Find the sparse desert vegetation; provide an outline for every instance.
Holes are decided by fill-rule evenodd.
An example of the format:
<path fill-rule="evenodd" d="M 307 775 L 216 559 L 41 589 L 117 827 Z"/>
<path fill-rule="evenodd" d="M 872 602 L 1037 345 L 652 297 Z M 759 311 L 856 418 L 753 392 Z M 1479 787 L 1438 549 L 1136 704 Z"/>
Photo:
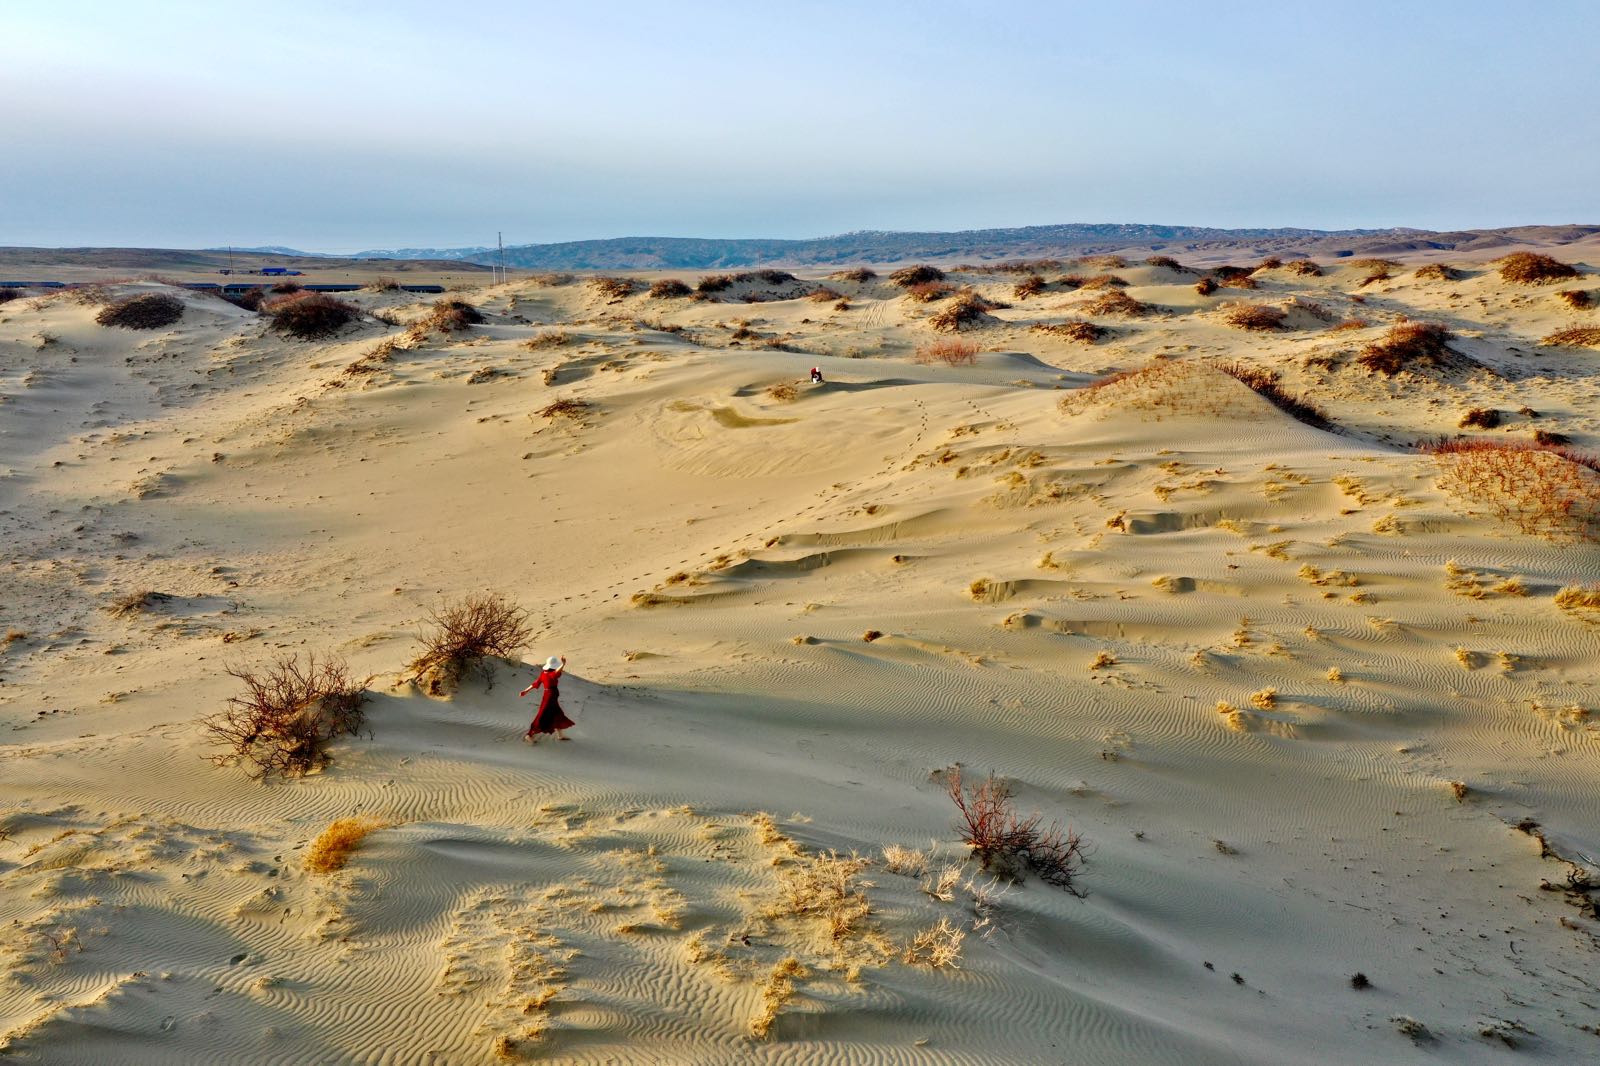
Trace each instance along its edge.
<path fill-rule="evenodd" d="M 1234 304 L 1226 307 L 1223 313 L 1224 320 L 1233 328 L 1251 331 L 1267 332 L 1284 329 L 1286 314 L 1278 308 L 1259 304 Z"/>
<path fill-rule="evenodd" d="M 184 305 L 177 297 L 162 293 L 148 293 L 131 297 L 108 304 L 96 314 L 95 320 L 99 325 L 136 330 L 147 330 L 160 328 L 177 323 L 183 317 Z"/>
<path fill-rule="evenodd" d="M 950 366 L 970 365 L 975 364 L 978 346 L 971 342 L 952 340 L 941 340 L 927 343 L 918 347 L 915 358 L 918 363 L 927 364 L 938 362 Z"/>
<path fill-rule="evenodd" d="M 322 874 L 336 872 L 347 865 L 351 856 L 364 840 L 374 832 L 385 827 L 385 823 L 372 818 L 358 816 L 338 819 L 330 823 L 312 842 L 305 853 L 304 866 L 308 872 Z"/>
<path fill-rule="evenodd" d="M 934 266 L 924 264 L 905 267 L 895 271 L 889 275 L 890 282 L 903 289 L 909 289 L 915 286 L 944 281 L 946 272 Z"/>
<path fill-rule="evenodd" d="M 1449 329 L 1437 323 L 1405 322 L 1392 327 L 1383 337 L 1365 347 L 1358 358 L 1359 364 L 1370 370 L 1392 377 L 1402 372 L 1423 369 L 1443 369 L 1456 364 L 1462 359 L 1448 345 L 1454 336 Z"/>
<path fill-rule="evenodd" d="M 355 734 L 362 724 L 369 680 L 355 680 L 343 658 L 310 654 L 283 654 L 262 666 L 234 666 L 226 671 L 243 686 L 244 693 L 228 698 L 224 710 L 202 719 L 202 730 L 209 742 L 223 749 L 212 757 L 218 765 L 246 764 L 253 778 L 302 775 L 321 768 L 331 761 L 328 745 L 337 737 Z"/>
<path fill-rule="evenodd" d="M 1078 884 L 1087 860 L 1087 842 L 1078 834 L 1055 823 L 1044 825 L 1038 811 L 1026 817 L 1019 816 L 1007 788 L 992 775 L 977 784 L 964 785 L 959 768 L 948 772 L 947 791 L 958 812 L 958 835 L 985 871 L 1017 880 L 1031 871 L 1045 883 L 1081 897 L 1084 893 Z"/>
<path fill-rule="evenodd" d="M 1579 276 L 1578 270 L 1569 264 L 1559 261 L 1548 255 L 1529 252 L 1516 252 L 1499 260 L 1498 273 L 1502 280 L 1516 284 L 1540 284 Z"/>
<path fill-rule="evenodd" d="M 674 278 L 658 279 L 650 285 L 647 294 L 650 299 L 666 299 L 685 298 L 691 296 L 694 290 L 682 280 Z"/>
<path fill-rule="evenodd" d="M 1541 344 L 1556 347 L 1600 347 L 1600 327 L 1572 327 L 1553 332 L 1542 339 Z"/>
<path fill-rule="evenodd" d="M 262 303 L 262 310 L 270 317 L 272 329 L 280 334 L 300 340 L 318 340 L 333 336 L 360 315 L 359 309 L 354 305 L 325 294 L 301 293 Z"/>
<path fill-rule="evenodd" d="M 510 658 L 525 646 L 533 633 L 528 612 L 498 593 L 481 593 L 447 601 L 427 612 L 425 628 L 417 637 L 422 649 L 406 666 L 406 672 L 412 679 L 425 684 L 431 693 L 440 694 L 454 690 L 469 674 L 488 672 L 493 657 Z"/>
<path fill-rule="evenodd" d="M 633 294 L 638 286 L 634 280 L 620 277 L 601 276 L 592 278 L 589 283 L 598 294 L 609 300 L 621 300 Z"/>

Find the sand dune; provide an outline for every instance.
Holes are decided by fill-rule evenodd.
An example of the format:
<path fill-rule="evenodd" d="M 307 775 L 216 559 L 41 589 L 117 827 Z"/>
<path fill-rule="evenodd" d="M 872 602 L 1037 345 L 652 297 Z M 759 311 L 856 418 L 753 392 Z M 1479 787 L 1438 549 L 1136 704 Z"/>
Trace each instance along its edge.
<path fill-rule="evenodd" d="M 917 358 L 941 302 L 917 303 L 886 278 L 826 281 L 850 309 L 804 298 L 820 282 L 744 280 L 703 300 L 608 295 L 582 278 L 459 291 L 487 320 L 457 333 L 418 327 L 430 306 L 403 292 L 354 293 L 362 317 L 320 342 L 282 338 L 254 313 L 189 292 L 178 324 L 144 333 L 98 326 L 96 305 L 67 292 L 0 303 L 0 630 L 0 1046 L 17 1062 L 829 1062 L 852 1063 L 1501 1061 L 1511 1043 L 1534 1059 L 1591 1059 L 1600 1019 L 1589 977 L 1600 931 L 1588 893 L 1561 891 L 1573 869 L 1599 879 L 1600 611 L 1554 603 L 1560 589 L 1595 581 L 1598 515 L 1579 497 L 1530 534 L 1512 506 L 1417 444 L 1442 437 L 1600 445 L 1592 350 L 1541 341 L 1595 315 L 1553 295 L 1599 282 L 1517 285 L 1464 258 L 1454 280 L 1417 279 L 1415 263 L 1256 270 L 1252 287 L 1198 293 L 1198 275 L 1145 264 L 1063 267 L 1127 282 L 1084 291 L 1048 272 L 1041 292 L 1017 298 L 1018 273 L 952 274 L 994 303 L 970 366 Z M 213 763 L 198 721 L 238 690 L 226 668 L 314 648 L 374 676 L 364 732 L 339 741 L 324 772 L 261 784 Z M 1093 842 L 1081 900 L 1039 882 L 992 883 L 958 844 L 944 780 L 955 765 L 1004 779 L 1021 808 L 1069 823 Z M 427 612 L 443 598 L 499 590 L 532 612 L 528 657 L 437 698 L 402 676 Z M 566 654 L 573 743 L 519 744 L 532 705 L 515 695 L 549 654 Z M 1382 373 L 1362 353 L 1416 319 L 1449 328 L 1448 357 Z M 380 821 L 341 871 L 310 873 L 304 849 L 335 818 Z M 911 945 L 939 925 L 965 932 L 958 966 L 932 967 Z M 1225 303 L 1282 311 L 1276 329 L 1236 329 Z M 809 877 L 849 885 L 833 903 L 796 904 Z M 1088 319 L 1106 330 L 1094 344 L 1032 326 Z M 1089 310 L 1104 290 L 1146 306 L 1132 316 Z M 1314 403 L 1332 425 L 1309 424 L 1282 397 Z M 891 845 L 925 852 L 922 870 L 886 858 Z M 106 298 L 167 289 L 155 282 L 122 282 Z M 1472 408 L 1496 411 L 1497 426 L 1461 428 Z"/>

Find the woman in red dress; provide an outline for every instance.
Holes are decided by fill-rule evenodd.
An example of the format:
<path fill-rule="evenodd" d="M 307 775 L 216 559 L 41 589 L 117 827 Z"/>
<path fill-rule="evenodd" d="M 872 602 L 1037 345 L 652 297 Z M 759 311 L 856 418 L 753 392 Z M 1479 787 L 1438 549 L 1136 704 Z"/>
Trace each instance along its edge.
<path fill-rule="evenodd" d="M 524 738 L 528 743 L 537 743 L 538 734 L 555 733 L 560 741 L 569 740 L 563 732 L 576 724 L 564 714 L 559 701 L 558 684 L 564 670 L 566 658 L 552 656 L 546 662 L 540 674 L 519 696 L 526 696 L 536 688 L 544 688 L 541 701 Z"/>

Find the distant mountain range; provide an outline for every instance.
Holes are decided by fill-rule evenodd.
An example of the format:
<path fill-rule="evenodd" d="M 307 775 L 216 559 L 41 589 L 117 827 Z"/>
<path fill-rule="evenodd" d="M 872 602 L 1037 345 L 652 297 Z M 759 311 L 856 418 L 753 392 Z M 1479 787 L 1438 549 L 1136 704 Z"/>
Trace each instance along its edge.
<path fill-rule="evenodd" d="M 1566 243 L 1600 233 L 1600 226 L 1545 226 L 1469 231 L 1438 232 L 1407 228 L 1324 231 L 1292 228 L 1242 229 L 1130 224 L 1069 224 L 1015 228 L 940 232 L 865 231 L 802 240 L 639 237 L 511 246 L 504 251 L 506 265 L 520 269 L 557 270 L 711 269 L 772 265 L 810 266 L 926 260 L 944 261 L 1077 256 L 1133 250 L 1222 257 L 1232 254 L 1376 255 L 1433 249 L 1469 250 L 1527 243 Z M 496 261 L 496 250 L 484 247 L 463 248 L 417 248 L 361 251 L 348 258 L 455 260 L 487 265 Z"/>

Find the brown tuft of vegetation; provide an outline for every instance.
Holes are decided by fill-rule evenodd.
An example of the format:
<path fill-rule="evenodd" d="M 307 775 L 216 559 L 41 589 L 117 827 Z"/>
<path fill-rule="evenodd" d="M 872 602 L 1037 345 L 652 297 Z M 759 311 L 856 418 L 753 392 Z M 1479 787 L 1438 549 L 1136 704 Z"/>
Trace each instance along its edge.
<path fill-rule="evenodd" d="M 22 298 L 24 294 L 21 289 L 13 287 L 0 287 L 0 305 L 14 301 Z"/>
<path fill-rule="evenodd" d="M 1219 287 L 1215 279 L 1209 276 L 1201 278 L 1195 285 L 1195 289 L 1197 293 L 1203 296 L 1208 296 L 1216 292 Z"/>
<path fill-rule="evenodd" d="M 1365 329 L 1369 327 L 1370 323 L 1364 319 L 1354 318 L 1341 321 L 1333 325 L 1329 328 L 1329 332 L 1338 332 Z"/>
<path fill-rule="evenodd" d="M 620 300 L 632 294 L 637 288 L 636 282 L 631 279 L 606 276 L 598 276 L 590 279 L 589 285 L 603 296 L 611 300 Z"/>
<path fill-rule="evenodd" d="M 1595 295 L 1592 291 L 1574 289 L 1558 291 L 1555 296 L 1573 310 L 1586 310 L 1592 308 L 1596 305 Z"/>
<path fill-rule="evenodd" d="M 1039 274 L 1032 274 L 1017 283 L 1013 288 L 1013 295 L 1016 299 L 1024 300 L 1031 296 L 1037 295 L 1046 291 L 1047 283 L 1044 277 Z"/>
<path fill-rule="evenodd" d="M 1086 862 L 1086 843 L 1080 835 L 1053 822 L 1044 828 L 1038 811 L 1024 819 L 1018 815 L 1008 791 L 991 775 L 983 782 L 965 789 L 959 768 L 953 768 L 948 775 L 947 791 L 959 814 L 957 832 L 984 870 L 1017 880 L 1031 869 L 1041 880 L 1083 899 L 1085 893 L 1076 886 Z"/>
<path fill-rule="evenodd" d="M 285 295 L 299 293 L 305 290 L 300 283 L 292 281 L 283 281 L 274 284 L 270 287 L 270 291 L 275 294 Z"/>
<path fill-rule="evenodd" d="M 1257 271 L 1269 271 L 1283 267 L 1283 260 L 1275 256 L 1269 256 L 1262 261 L 1255 269 Z"/>
<path fill-rule="evenodd" d="M 959 332 L 963 327 L 981 324 L 989 317 L 987 312 L 999 306 L 984 298 L 971 288 L 960 291 L 944 308 L 928 320 L 933 329 L 943 332 Z"/>
<path fill-rule="evenodd" d="M 1111 254 L 1084 257 L 1079 260 L 1080 265 L 1091 267 L 1100 270 L 1109 270 L 1126 268 L 1129 264 L 1123 257 Z"/>
<path fill-rule="evenodd" d="M 830 280 L 847 281 L 861 283 L 875 279 L 877 275 L 875 271 L 864 267 L 858 267 L 833 272 L 827 276 Z"/>
<path fill-rule="evenodd" d="M 1364 349 L 1357 361 L 1366 368 L 1390 376 L 1420 367 L 1444 368 L 1460 358 L 1447 345 L 1454 335 L 1443 326 L 1435 323 L 1403 322 L 1394 326 L 1381 338 Z"/>
<path fill-rule="evenodd" d="M 1128 287 L 1129 283 L 1118 275 L 1106 273 L 1084 278 L 1079 284 L 1079 288 L 1087 290 L 1123 288 Z"/>
<path fill-rule="evenodd" d="M 1257 304 L 1232 304 L 1225 309 L 1223 318 L 1233 328 L 1254 331 L 1275 331 L 1283 328 L 1286 316 L 1283 311 L 1273 307 Z"/>
<path fill-rule="evenodd" d="M 1572 266 L 1543 254 L 1527 252 L 1517 252 L 1499 259 L 1499 274 L 1503 281 L 1519 284 L 1540 284 L 1579 276 L 1580 272 Z"/>
<path fill-rule="evenodd" d="M 459 332 L 486 321 L 485 317 L 478 308 L 462 300 L 455 298 L 443 298 L 434 303 L 429 313 L 420 324 L 423 328 L 445 332 Z"/>
<path fill-rule="evenodd" d="M 1436 457 L 1441 469 L 1439 486 L 1473 504 L 1481 506 L 1495 519 L 1522 532 L 1557 540 L 1600 540 L 1600 458 L 1559 446 L 1542 446 L 1534 442 L 1479 439 L 1454 439 L 1425 446 L 1423 451 Z"/>
<path fill-rule="evenodd" d="M 112 616 L 123 618 L 134 617 L 170 601 L 174 598 L 171 594 L 152 590 L 137 590 L 114 597 L 106 609 Z"/>
<path fill-rule="evenodd" d="M 567 346 L 573 340 L 572 336 L 564 330 L 558 329 L 552 329 L 539 333 L 522 343 L 523 348 L 533 351 L 550 348 Z"/>
<path fill-rule="evenodd" d="M 178 322 L 183 317 L 184 305 L 180 300 L 168 294 L 150 293 L 124 299 L 106 306 L 94 317 L 97 323 L 104 326 L 141 330 L 161 328 Z"/>
<path fill-rule="evenodd" d="M 675 278 L 666 278 L 655 281 L 649 288 L 647 294 L 649 298 L 658 299 L 683 298 L 691 295 L 693 291 L 685 282 Z"/>
<path fill-rule="evenodd" d="M 563 398 L 548 405 L 539 411 L 539 415 L 547 419 L 565 418 L 580 419 L 591 411 L 591 405 L 585 401 L 571 398 Z"/>
<path fill-rule="evenodd" d="M 1560 432 L 1539 429 L 1534 431 L 1533 438 L 1536 444 L 1543 446 L 1558 446 L 1570 444 L 1571 438 Z"/>
<path fill-rule="evenodd" d="M 906 267 L 892 272 L 889 276 L 889 280 L 894 284 L 902 288 L 906 288 L 931 282 L 937 282 L 945 280 L 945 273 L 938 268 L 930 265 L 923 264 Z"/>
<path fill-rule="evenodd" d="M 1298 276 L 1309 277 L 1318 277 L 1323 276 L 1323 269 L 1316 263 L 1308 259 L 1296 259 L 1288 262 L 1285 267 L 1289 272 Z"/>
<path fill-rule="evenodd" d="M 1129 317 L 1141 317 L 1151 314 L 1155 309 L 1150 305 L 1136 300 L 1120 290 L 1113 289 L 1103 293 L 1095 299 L 1080 307 L 1083 312 L 1090 315 Z"/>
<path fill-rule="evenodd" d="M 282 298 L 263 304 L 263 311 L 271 318 L 271 328 L 278 333 L 302 340 L 315 340 L 331 336 L 359 316 L 359 309 L 353 305 L 325 294 L 303 293 Z"/>
<path fill-rule="evenodd" d="M 1501 424 L 1501 413 L 1495 409 L 1475 407 L 1463 414 L 1458 423 L 1460 428 L 1473 428 L 1492 429 Z"/>
<path fill-rule="evenodd" d="M 1106 335 L 1108 331 L 1105 328 L 1084 320 L 1068 320 L 1058 323 L 1037 323 L 1030 327 L 1031 330 L 1057 336 L 1081 343 L 1093 344 Z"/>
<path fill-rule="evenodd" d="M 712 294 L 725 291 L 733 286 L 734 280 L 732 275 L 724 274 L 702 276 L 695 287 L 697 292 L 703 294 Z"/>
<path fill-rule="evenodd" d="M 978 347 L 975 343 L 953 340 L 939 340 L 918 347 L 914 357 L 918 364 L 930 364 L 934 362 L 942 362 L 949 366 L 970 365 L 975 364 Z"/>
<path fill-rule="evenodd" d="M 367 817 L 351 817 L 334 820 L 319 834 L 307 849 L 302 865 L 308 872 L 322 874 L 333 872 L 343 868 L 347 865 L 350 856 L 362 841 L 373 832 L 386 827 L 386 823 Z"/>
<path fill-rule="evenodd" d="M 1461 274 L 1452 268 L 1440 263 L 1430 263 L 1418 268 L 1412 276 L 1418 280 L 1429 280 L 1445 282 L 1460 280 Z"/>
<path fill-rule="evenodd" d="M 1570 611 L 1591 610 L 1600 610 L 1600 584 L 1592 584 L 1588 586 L 1567 586 L 1558 591 L 1554 598 L 1554 602 L 1559 608 Z"/>
<path fill-rule="evenodd" d="M 1541 339 L 1541 344 L 1548 346 L 1565 347 L 1600 347 L 1600 327 L 1573 327 L 1552 333 Z"/>
<path fill-rule="evenodd" d="M 1282 388 L 1279 375 L 1274 371 L 1237 362 L 1220 362 L 1213 364 L 1217 369 L 1243 383 L 1276 407 L 1302 423 L 1318 429 L 1333 431 L 1337 427 L 1321 409 Z"/>
<path fill-rule="evenodd" d="M 827 286 L 822 286 L 813 290 L 805 296 L 807 300 L 817 303 L 831 303 L 844 299 L 843 294 Z"/>
<path fill-rule="evenodd" d="M 766 392 L 769 397 L 778 402 L 792 402 L 798 398 L 799 392 L 797 386 L 792 383 L 785 382 L 769 386 Z"/>
<path fill-rule="evenodd" d="M 560 287 L 572 283 L 575 279 L 572 274 L 559 272 L 548 272 L 530 275 L 528 280 L 533 286 L 541 288 Z"/>
<path fill-rule="evenodd" d="M 453 690 L 471 671 L 490 675 L 489 657 L 511 657 L 526 645 L 532 634 L 529 612 L 496 593 L 470 595 L 458 601 L 446 601 L 426 616 L 430 629 L 417 635 L 423 650 L 405 667 L 415 681 L 426 681 L 430 693 L 437 695 Z"/>
<path fill-rule="evenodd" d="M 400 284 L 395 278 L 387 276 L 380 276 L 362 287 L 362 291 L 375 293 L 392 292 L 400 291 Z"/>
<path fill-rule="evenodd" d="M 258 780 L 274 774 L 285 776 L 303 775 L 326 765 L 332 758 L 326 747 L 337 736 L 353 734 L 362 726 L 369 679 L 354 681 L 344 660 L 331 656 L 320 659 L 312 652 L 302 658 L 296 654 L 281 655 L 263 668 L 231 667 L 226 672 L 244 685 L 244 694 L 229 698 L 223 711 L 202 719 L 201 728 L 208 739 L 224 749 L 212 759 L 218 765 L 251 764 L 250 776 Z"/>
<path fill-rule="evenodd" d="M 1365 270 L 1365 275 L 1357 286 L 1362 287 L 1382 281 L 1389 280 L 1394 276 L 1393 272 L 1399 268 L 1400 264 L 1390 260 L 1379 258 L 1353 260 L 1348 264 L 1355 268 Z"/>
<path fill-rule="evenodd" d="M 1189 269 L 1170 256 L 1154 255 L 1144 260 L 1144 264 L 1151 267 L 1160 268 L 1182 273 L 1193 273 Z"/>
<path fill-rule="evenodd" d="M 252 312 L 260 312 L 263 304 L 268 294 L 265 288 L 258 287 L 248 289 L 238 294 L 224 293 L 220 294 L 220 298 L 233 305 Z"/>
<path fill-rule="evenodd" d="M 945 298 L 951 295 L 956 291 L 953 287 L 938 281 L 927 281 L 905 287 L 905 294 L 907 298 L 920 303 L 931 303 Z"/>

